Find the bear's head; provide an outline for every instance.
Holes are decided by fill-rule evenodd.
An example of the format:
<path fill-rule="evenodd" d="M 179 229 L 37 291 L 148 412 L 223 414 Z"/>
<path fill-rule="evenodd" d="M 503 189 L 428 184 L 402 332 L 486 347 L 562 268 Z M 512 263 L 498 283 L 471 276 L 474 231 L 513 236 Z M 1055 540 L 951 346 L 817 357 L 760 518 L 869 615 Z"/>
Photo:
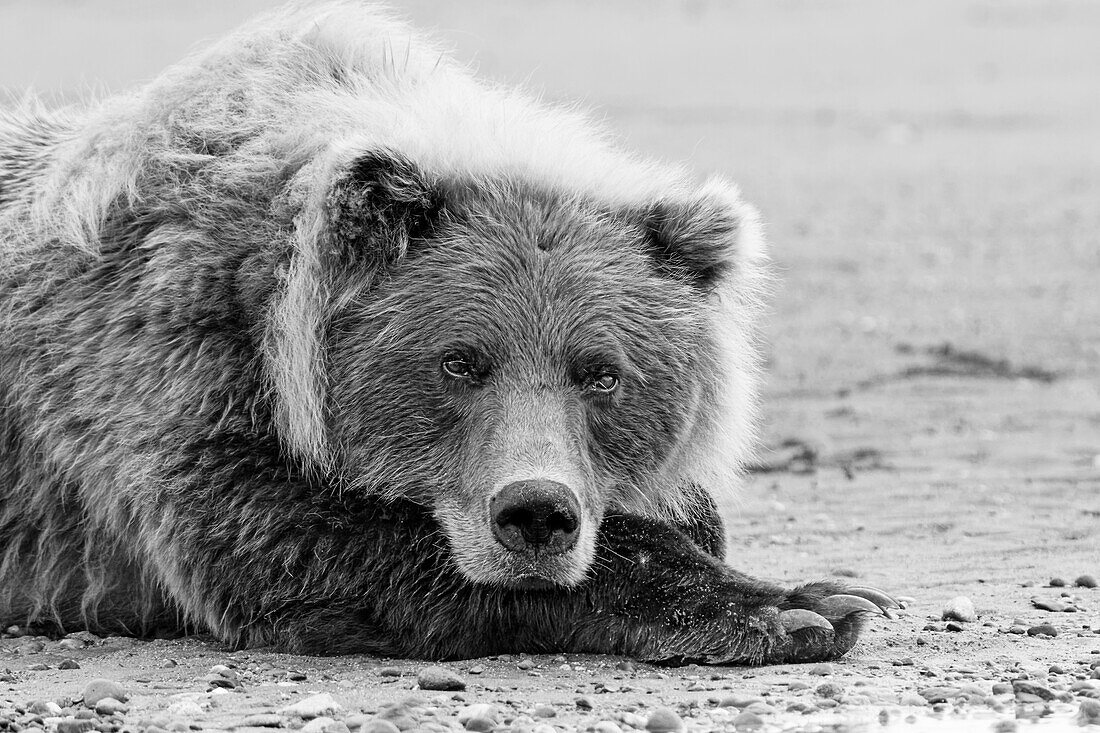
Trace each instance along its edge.
<path fill-rule="evenodd" d="M 695 486 L 719 490 L 733 480 L 751 430 L 755 364 L 753 330 L 761 258 L 755 219 L 730 186 L 718 182 L 656 200 L 609 203 L 516 176 L 434 175 L 396 151 L 363 151 L 335 165 L 314 213 L 296 222 L 311 248 L 297 254 L 284 303 L 286 328 L 305 329 L 284 338 L 285 383 L 280 386 L 287 443 L 335 476 L 342 491 L 413 500 L 431 510 L 444 530 L 460 570 L 473 581 L 515 587 L 577 584 L 592 564 L 600 519 L 618 511 L 677 519 L 691 513 Z"/>

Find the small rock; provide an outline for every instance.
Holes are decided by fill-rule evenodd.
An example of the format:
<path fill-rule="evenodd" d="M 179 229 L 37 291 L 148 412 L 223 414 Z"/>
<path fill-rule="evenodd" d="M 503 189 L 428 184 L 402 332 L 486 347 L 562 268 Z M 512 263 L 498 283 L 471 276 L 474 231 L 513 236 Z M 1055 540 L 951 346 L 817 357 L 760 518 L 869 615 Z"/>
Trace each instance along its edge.
<path fill-rule="evenodd" d="M 282 726 L 282 718 L 278 715 L 270 713 L 266 714 L 256 714 L 245 717 L 241 723 L 241 727 L 266 727 L 277 728 Z"/>
<path fill-rule="evenodd" d="M 819 708 L 814 704 L 801 701 L 796 701 L 789 704 L 786 709 L 789 712 L 804 714 L 809 714 L 818 711 Z"/>
<path fill-rule="evenodd" d="M 899 702 L 901 705 L 908 706 L 924 707 L 928 705 L 928 701 L 920 695 L 912 692 L 908 692 L 901 695 Z"/>
<path fill-rule="evenodd" d="M 129 709 L 126 704 L 112 697 L 104 697 L 95 704 L 95 712 L 101 715 L 111 715 L 125 712 Z"/>
<path fill-rule="evenodd" d="M 391 721 L 380 718 L 372 718 L 363 723 L 358 729 L 360 733 L 402 733 L 400 728 Z"/>
<path fill-rule="evenodd" d="M 86 644 L 81 639 L 75 638 L 65 638 L 58 642 L 59 647 L 71 650 L 77 650 L 85 648 Z"/>
<path fill-rule="evenodd" d="M 753 696 L 735 694 L 722 698 L 719 702 L 719 707 L 728 707 L 745 708 L 757 702 L 763 702 L 762 698 Z"/>
<path fill-rule="evenodd" d="M 1017 635 L 1022 635 L 1026 634 L 1028 630 L 1026 626 L 1018 625 L 1013 625 L 1007 629 L 1007 633 Z"/>
<path fill-rule="evenodd" d="M 465 725 L 467 721 L 473 718 L 483 718 L 496 719 L 497 715 L 496 709 L 492 704 L 484 703 L 478 703 L 467 706 L 457 713 L 457 721 L 461 724 Z"/>
<path fill-rule="evenodd" d="M 755 713 L 750 711 L 745 711 L 740 713 L 730 721 L 735 728 L 739 730 L 749 730 L 762 727 L 764 723 L 763 719 Z"/>
<path fill-rule="evenodd" d="M 1068 605 L 1058 600 L 1046 599 L 1036 597 L 1031 599 L 1031 605 L 1038 609 L 1054 612 L 1063 612 L 1067 610 Z"/>
<path fill-rule="evenodd" d="M 964 626 L 959 622 L 954 621 L 946 622 L 946 630 L 949 632 L 961 632 L 964 630 Z"/>
<path fill-rule="evenodd" d="M 167 659 L 159 666 L 162 668 L 174 668 L 178 666 L 178 662 L 173 659 Z"/>
<path fill-rule="evenodd" d="M 1055 697 L 1055 693 L 1048 688 L 1028 680 L 1014 680 L 1012 683 L 1013 690 L 1019 698 L 1020 694 L 1033 695 L 1044 701 L 1052 701 Z"/>
<path fill-rule="evenodd" d="M 467 689 L 465 680 L 448 668 L 434 666 L 422 669 L 419 673 L 417 679 L 419 688 L 423 690 L 446 691 L 459 691 Z"/>
<path fill-rule="evenodd" d="M 929 703 L 946 702 L 958 697 L 962 692 L 961 688 L 949 686 L 936 686 L 925 688 L 918 691 L 918 694 Z"/>
<path fill-rule="evenodd" d="M 80 669 L 80 665 L 76 661 L 72 659 L 63 659 L 58 665 L 58 670 L 67 670 Z"/>
<path fill-rule="evenodd" d="M 550 705 L 540 703 L 535 705 L 532 713 L 534 718 L 551 718 L 557 715 L 556 709 Z"/>
<path fill-rule="evenodd" d="M 1027 629 L 1027 634 L 1030 636 L 1043 636 L 1054 637 L 1058 636 L 1058 630 L 1052 624 L 1040 624 Z"/>
<path fill-rule="evenodd" d="M 1065 674 L 1066 672 L 1065 668 L 1058 664 L 1051 664 L 1048 669 L 1048 673 L 1053 674 Z"/>
<path fill-rule="evenodd" d="M 344 708 L 328 693 L 322 693 L 307 697 L 280 710 L 281 714 L 306 720 L 321 717 L 329 717 L 343 712 Z"/>
<path fill-rule="evenodd" d="M 467 720 L 464 724 L 464 728 L 468 731 L 474 731 L 478 733 L 489 733 L 495 729 L 497 724 L 494 719 L 483 717 L 474 717 Z"/>
<path fill-rule="evenodd" d="M 400 677 L 402 673 L 401 669 L 393 667 L 386 667 L 379 670 L 379 675 L 383 677 Z"/>
<path fill-rule="evenodd" d="M 299 731 L 299 733 L 348 733 L 349 729 L 343 722 L 337 721 L 330 717 L 324 716 L 318 716 L 306 723 Z"/>
<path fill-rule="evenodd" d="M 815 688 L 815 694 L 820 697 L 835 700 L 839 698 L 843 693 L 843 688 L 838 684 L 831 682 L 825 682 Z"/>
<path fill-rule="evenodd" d="M 1096 724 L 1100 724 L 1100 701 L 1091 699 L 1081 701 L 1077 717 L 1078 724 L 1082 726 Z"/>
<path fill-rule="evenodd" d="M 952 620 L 964 622 L 972 622 L 976 620 L 976 612 L 972 601 L 968 598 L 964 596 L 958 596 L 950 601 L 944 608 L 941 616 L 942 620 Z"/>
<path fill-rule="evenodd" d="M 620 671 L 627 672 L 634 672 L 636 669 L 636 664 L 631 660 L 621 660 L 616 665 L 616 669 Z"/>
<path fill-rule="evenodd" d="M 685 726 L 683 720 L 673 711 L 664 707 L 655 709 L 645 723 L 645 728 L 652 733 L 675 733 L 684 730 Z"/>
<path fill-rule="evenodd" d="M 1012 685 L 1008 683 L 995 683 L 992 687 L 992 692 L 994 695 L 1007 694 L 1012 693 L 1013 691 Z"/>
<path fill-rule="evenodd" d="M 481 675 L 484 671 L 484 667 L 480 665 L 475 665 L 468 670 L 469 673 L 475 675 Z"/>
<path fill-rule="evenodd" d="M 622 729 L 615 722 L 609 721 L 600 721 L 593 726 L 592 730 L 596 733 L 622 733 Z"/>
<path fill-rule="evenodd" d="M 1094 588 L 1098 587 L 1098 583 L 1095 577 L 1087 573 L 1076 578 L 1074 582 L 1075 586 L 1089 588 Z"/>
<path fill-rule="evenodd" d="M 827 676 L 833 674 L 833 668 L 831 664 L 827 663 L 821 663 L 813 666 L 808 672 L 810 675 L 819 676 Z"/>
<path fill-rule="evenodd" d="M 529 670 L 533 669 L 536 665 L 534 661 L 529 658 L 524 658 L 517 663 L 517 668 L 521 670 Z"/>
<path fill-rule="evenodd" d="M 1066 587 L 1066 581 L 1059 577 L 1053 577 L 1049 582 L 1049 586 L 1054 587 Z"/>
<path fill-rule="evenodd" d="M 50 701 L 37 700 L 32 702 L 28 709 L 30 713 L 44 717 L 56 717 L 62 715 L 62 709 L 57 703 Z"/>
<path fill-rule="evenodd" d="M 62 719 L 57 722 L 56 729 L 57 733 L 84 733 L 93 729 L 95 725 L 95 721 L 86 719 L 79 719 L 71 717 Z"/>
<path fill-rule="evenodd" d="M 89 708 L 94 708 L 99 701 L 109 697 L 123 702 L 129 699 L 129 691 L 119 683 L 108 679 L 98 678 L 92 680 L 85 685 L 82 694 L 84 705 Z"/>
<path fill-rule="evenodd" d="M 580 710 L 590 710 L 594 709 L 594 702 L 591 697 L 585 696 L 580 696 L 575 701 L 576 707 Z"/>
<path fill-rule="evenodd" d="M 798 680 L 792 680 L 788 685 L 787 689 L 792 692 L 800 691 L 805 690 L 810 688 L 810 685 L 808 683 Z"/>

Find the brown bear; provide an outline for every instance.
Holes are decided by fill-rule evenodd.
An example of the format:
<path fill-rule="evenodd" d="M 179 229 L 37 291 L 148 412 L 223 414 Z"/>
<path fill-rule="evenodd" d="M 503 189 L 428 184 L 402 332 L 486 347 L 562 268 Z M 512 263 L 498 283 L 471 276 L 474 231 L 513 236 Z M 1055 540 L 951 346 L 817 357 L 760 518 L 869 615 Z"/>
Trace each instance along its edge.
<path fill-rule="evenodd" d="M 789 590 L 745 576 L 723 564 L 724 532 L 711 493 L 732 488 L 752 437 L 757 365 L 755 328 L 767 279 L 760 225 L 735 188 L 719 178 L 698 186 L 681 170 L 626 155 L 584 117 L 478 81 L 408 27 L 371 6 L 350 2 L 286 10 L 261 19 L 133 93 L 84 108 L 47 111 L 30 101 L 0 120 L 0 621 L 99 630 L 205 629 L 233 645 L 271 645 L 295 651 L 451 658 L 521 651 L 606 652 L 652 660 L 757 663 L 829 659 L 851 648 L 866 617 L 897 606 L 880 590 L 820 582 Z"/>

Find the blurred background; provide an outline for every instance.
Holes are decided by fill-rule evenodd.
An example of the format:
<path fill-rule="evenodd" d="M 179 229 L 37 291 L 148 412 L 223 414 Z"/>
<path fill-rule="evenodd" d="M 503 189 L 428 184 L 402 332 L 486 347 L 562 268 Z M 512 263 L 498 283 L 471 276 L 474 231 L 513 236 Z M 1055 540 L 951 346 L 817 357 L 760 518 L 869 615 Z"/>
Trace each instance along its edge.
<path fill-rule="evenodd" d="M 993 584 L 1091 564 L 1096 569 L 1100 505 L 1100 3 L 1083 0 L 552 0 L 426 2 L 406 0 L 392 4 L 453 46 L 457 55 L 494 80 L 527 85 L 553 100 L 579 100 L 615 128 L 632 149 L 733 177 L 764 213 L 781 283 L 768 324 L 769 373 L 764 424 L 765 449 L 755 477 L 729 518 L 743 558 L 776 574 L 802 577 L 856 566 L 883 585 L 949 594 L 978 578 Z M 185 2 L 0 0 L 0 86 L 18 96 L 31 86 L 48 100 L 84 99 L 141 83 L 193 48 L 274 3 L 255 0 Z"/>

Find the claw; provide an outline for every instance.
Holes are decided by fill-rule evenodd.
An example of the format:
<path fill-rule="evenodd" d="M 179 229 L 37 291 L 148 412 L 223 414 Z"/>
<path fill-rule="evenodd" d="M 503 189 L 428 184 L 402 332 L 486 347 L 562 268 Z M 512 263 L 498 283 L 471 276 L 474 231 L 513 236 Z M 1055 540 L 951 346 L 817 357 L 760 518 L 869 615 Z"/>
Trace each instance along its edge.
<path fill-rule="evenodd" d="M 845 589 L 847 594 L 862 597 L 874 603 L 882 609 L 898 609 L 903 607 L 898 600 L 878 589 L 873 587 L 853 586 Z"/>
<path fill-rule="evenodd" d="M 877 615 L 885 615 L 884 610 L 871 601 L 861 596 L 844 594 L 825 597 L 818 605 L 818 609 L 827 618 L 835 618 L 840 619 L 853 613 L 862 612 Z"/>
<path fill-rule="evenodd" d="M 786 631 L 790 633 L 807 628 L 816 627 L 832 632 L 834 628 L 827 619 L 815 612 L 803 609 L 791 609 L 780 612 L 779 619 Z"/>

